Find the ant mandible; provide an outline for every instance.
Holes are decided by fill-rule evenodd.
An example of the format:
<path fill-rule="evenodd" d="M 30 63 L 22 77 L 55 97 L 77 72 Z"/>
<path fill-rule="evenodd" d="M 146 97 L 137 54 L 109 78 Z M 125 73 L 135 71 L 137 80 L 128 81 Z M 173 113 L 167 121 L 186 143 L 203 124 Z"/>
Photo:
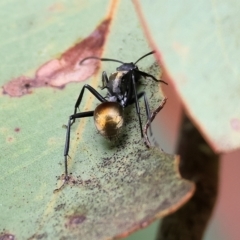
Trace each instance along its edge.
<path fill-rule="evenodd" d="M 167 84 L 165 81 L 156 79 L 154 76 L 145 72 L 139 70 L 136 64 L 145 57 L 154 53 L 154 51 L 152 51 L 139 58 L 136 62 L 125 63 L 118 60 L 106 58 L 100 58 L 92 56 L 83 59 L 80 64 L 89 59 L 96 59 L 102 61 L 111 61 L 123 64 L 118 67 L 115 72 L 108 77 L 105 71 L 102 72 L 102 85 L 101 90 L 107 88 L 107 95 L 104 97 L 92 87 L 86 83 L 83 87 L 76 102 L 74 110 L 74 114 L 70 116 L 68 122 L 64 152 L 65 164 L 65 180 L 62 186 L 58 190 L 62 188 L 65 183 L 69 180 L 67 163 L 70 144 L 70 130 L 72 125 L 75 121 L 75 119 L 87 117 L 94 117 L 94 122 L 99 133 L 106 138 L 111 139 L 115 138 L 119 133 L 124 123 L 124 118 L 123 109 L 132 104 L 135 103 L 136 110 L 138 117 L 141 137 L 144 138 L 141 118 L 140 114 L 139 99 L 144 96 L 144 100 L 147 118 L 150 119 L 150 110 L 147 98 L 145 92 L 137 93 L 136 86 L 141 76 L 145 78 L 148 77 L 157 82 Z M 91 111 L 77 113 L 77 110 L 80 106 L 85 89 L 87 89 L 102 103 L 97 106 L 95 110 Z M 146 147 L 150 147 L 147 143 Z"/>

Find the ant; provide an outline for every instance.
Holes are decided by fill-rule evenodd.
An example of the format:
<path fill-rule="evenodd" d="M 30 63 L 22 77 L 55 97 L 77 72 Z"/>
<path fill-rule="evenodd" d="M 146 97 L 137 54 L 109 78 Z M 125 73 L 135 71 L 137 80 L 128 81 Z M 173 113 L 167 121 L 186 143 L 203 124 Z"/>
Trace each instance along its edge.
<path fill-rule="evenodd" d="M 147 139 L 143 131 L 141 118 L 140 114 L 139 99 L 144 96 L 144 100 L 147 118 L 150 120 L 150 110 L 147 98 L 145 92 L 137 93 L 136 85 L 141 77 L 148 77 L 157 82 L 168 84 L 162 80 L 158 80 L 153 76 L 145 72 L 139 70 L 136 64 L 145 57 L 154 53 L 154 50 L 142 56 L 135 62 L 125 63 L 118 60 L 106 58 L 100 58 L 93 56 L 85 58 L 80 62 L 80 65 L 88 59 L 96 59 L 102 61 L 111 61 L 123 64 L 118 67 L 115 72 L 108 77 L 105 71 L 102 72 L 102 86 L 100 90 L 107 89 L 107 94 L 105 98 L 96 90 L 88 84 L 84 85 L 75 104 L 74 114 L 70 116 L 68 122 L 64 152 L 65 164 L 65 180 L 62 186 L 54 191 L 59 191 L 69 179 L 67 162 L 70 144 L 70 129 L 77 118 L 94 117 L 94 122 L 97 129 L 101 135 L 108 139 L 112 140 L 118 136 L 124 124 L 124 108 L 132 104 L 135 104 L 136 110 L 138 117 L 141 137 Z M 77 110 L 80 106 L 85 89 L 88 89 L 101 103 L 93 111 L 81 112 L 77 113 Z M 145 141 L 146 147 L 151 146 Z"/>

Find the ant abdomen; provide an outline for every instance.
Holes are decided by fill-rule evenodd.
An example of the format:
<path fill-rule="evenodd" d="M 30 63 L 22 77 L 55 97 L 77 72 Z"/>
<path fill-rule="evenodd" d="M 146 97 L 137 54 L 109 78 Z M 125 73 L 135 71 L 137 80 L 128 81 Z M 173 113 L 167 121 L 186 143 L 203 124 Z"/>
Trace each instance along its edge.
<path fill-rule="evenodd" d="M 104 102 L 97 106 L 94 112 L 94 122 L 97 129 L 100 134 L 104 137 L 110 140 L 114 139 L 115 138 L 120 134 L 124 124 L 124 111 L 122 106 L 117 102 Z"/>

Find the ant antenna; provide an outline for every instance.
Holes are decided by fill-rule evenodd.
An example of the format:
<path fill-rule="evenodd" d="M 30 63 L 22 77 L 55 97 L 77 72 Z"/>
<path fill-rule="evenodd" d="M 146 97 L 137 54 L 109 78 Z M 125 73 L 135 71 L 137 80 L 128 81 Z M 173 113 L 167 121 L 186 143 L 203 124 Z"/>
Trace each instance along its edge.
<path fill-rule="evenodd" d="M 93 56 L 92 56 L 90 57 L 85 58 L 80 61 L 80 65 L 85 61 L 89 59 L 94 59 L 102 61 L 108 61 L 117 62 L 123 64 L 125 63 L 119 60 L 106 58 L 101 58 Z M 139 58 L 134 64 L 135 64 L 147 56 L 152 54 L 156 52 L 154 51 L 152 51 L 148 53 Z"/>
<path fill-rule="evenodd" d="M 102 61 L 111 61 L 120 63 L 124 64 L 124 62 L 118 60 L 106 58 L 102 58 L 91 56 L 93 57 L 88 57 L 83 59 L 82 61 L 81 59 L 80 65 L 85 61 L 89 59 L 96 59 Z"/>
<path fill-rule="evenodd" d="M 147 56 L 152 54 L 156 52 L 155 51 L 151 51 L 153 52 L 150 52 L 139 58 L 134 64 L 135 64 Z"/>

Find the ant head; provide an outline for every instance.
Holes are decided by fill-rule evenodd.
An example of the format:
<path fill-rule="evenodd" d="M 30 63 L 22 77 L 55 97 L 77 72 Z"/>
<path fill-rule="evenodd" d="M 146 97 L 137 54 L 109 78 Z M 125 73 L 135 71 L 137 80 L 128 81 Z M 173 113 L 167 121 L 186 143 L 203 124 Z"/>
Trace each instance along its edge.
<path fill-rule="evenodd" d="M 152 54 L 155 52 L 153 51 L 151 52 L 150 52 L 146 54 L 141 57 L 134 63 L 133 62 L 129 63 L 124 63 L 115 70 L 119 71 L 130 71 L 135 69 L 138 70 L 137 63 L 138 62 L 147 56 Z"/>
<path fill-rule="evenodd" d="M 133 70 L 133 69 L 137 69 L 138 68 L 137 65 L 132 62 L 130 63 L 124 63 L 120 66 L 116 68 L 118 69 L 115 70 L 120 71 L 128 71 L 126 72 Z"/>

